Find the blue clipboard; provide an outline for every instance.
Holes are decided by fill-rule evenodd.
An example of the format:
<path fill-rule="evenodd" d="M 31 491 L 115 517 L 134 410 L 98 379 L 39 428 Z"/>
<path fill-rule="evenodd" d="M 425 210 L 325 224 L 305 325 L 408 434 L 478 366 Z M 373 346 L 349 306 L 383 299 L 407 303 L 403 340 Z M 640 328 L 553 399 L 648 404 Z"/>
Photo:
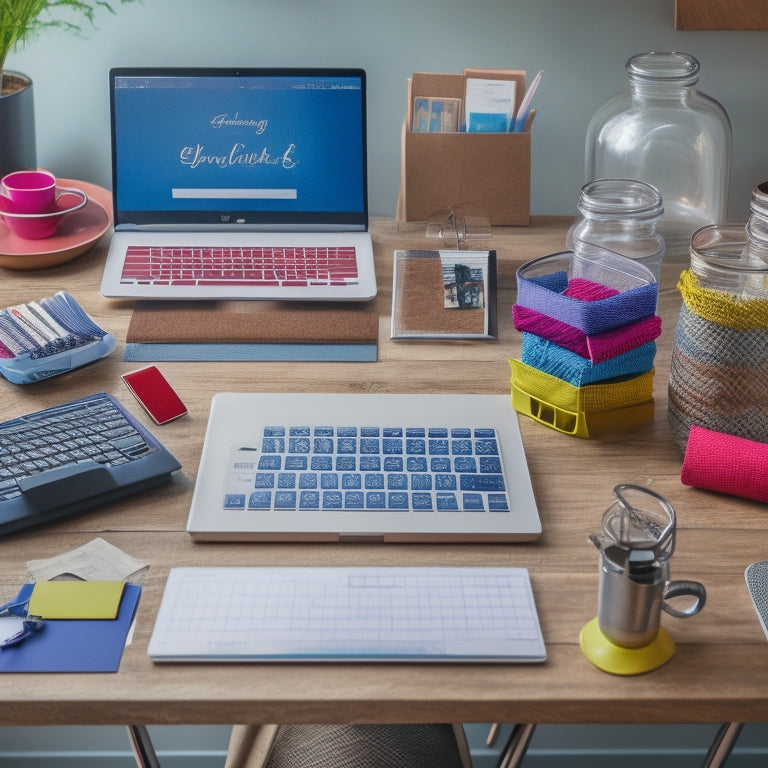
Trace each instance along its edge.
<path fill-rule="evenodd" d="M 19 644 L 0 651 L 0 673 L 47 672 L 114 672 L 118 670 L 127 637 L 139 600 L 141 589 L 138 585 L 126 584 L 120 604 L 117 618 L 110 620 L 45 620 L 42 629 Z M 15 601 L 24 603 L 31 594 L 34 584 L 24 584 Z"/>

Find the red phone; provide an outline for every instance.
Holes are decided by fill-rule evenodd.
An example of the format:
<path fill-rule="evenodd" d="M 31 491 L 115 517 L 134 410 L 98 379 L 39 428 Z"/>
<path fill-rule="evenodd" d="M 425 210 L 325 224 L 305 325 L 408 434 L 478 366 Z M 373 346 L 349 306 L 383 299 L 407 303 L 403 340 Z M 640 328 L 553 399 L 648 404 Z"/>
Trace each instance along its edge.
<path fill-rule="evenodd" d="M 187 413 L 187 408 L 177 394 L 157 367 L 153 365 L 145 368 L 124 374 L 120 376 L 131 392 L 154 421 L 158 424 L 165 424 Z"/>

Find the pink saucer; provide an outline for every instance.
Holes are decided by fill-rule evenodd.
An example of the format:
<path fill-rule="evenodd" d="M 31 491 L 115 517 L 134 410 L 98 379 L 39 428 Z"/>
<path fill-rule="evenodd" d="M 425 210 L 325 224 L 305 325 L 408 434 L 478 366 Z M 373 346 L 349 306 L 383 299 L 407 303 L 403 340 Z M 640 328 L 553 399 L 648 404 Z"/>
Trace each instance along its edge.
<path fill-rule="evenodd" d="M 13 234 L 4 224 L 0 223 L 0 266 L 10 269 L 38 269 L 64 263 L 74 259 L 94 246 L 110 228 L 112 224 L 112 197 L 109 191 L 99 186 L 77 180 L 58 179 L 60 185 L 80 188 L 89 198 L 84 207 L 67 215 L 53 236 L 40 240 L 28 240 Z"/>

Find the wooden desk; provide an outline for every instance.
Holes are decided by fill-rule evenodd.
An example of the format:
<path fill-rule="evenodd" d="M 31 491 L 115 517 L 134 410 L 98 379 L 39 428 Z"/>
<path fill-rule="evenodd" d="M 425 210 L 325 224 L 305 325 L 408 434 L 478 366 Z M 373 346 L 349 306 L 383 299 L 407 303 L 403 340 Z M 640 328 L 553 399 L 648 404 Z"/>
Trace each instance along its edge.
<path fill-rule="evenodd" d="M 135 634 L 117 674 L 3 676 L 0 725 L 241 723 L 248 722 L 500 722 L 573 723 L 767 721 L 768 717 L 768 647 L 746 591 L 743 574 L 748 563 L 768 557 L 768 510 L 764 505 L 684 487 L 679 480 L 681 461 L 674 448 L 666 421 L 666 394 L 672 339 L 680 303 L 675 284 L 681 265 L 665 265 L 659 305 L 665 326 L 657 357 L 655 420 L 630 432 L 587 441 L 564 436 L 521 417 L 521 428 L 545 533 L 538 543 L 515 545 L 282 545 L 194 544 L 184 531 L 211 398 L 217 390 L 509 393 L 508 357 L 519 355 L 520 337 L 510 322 L 518 264 L 563 249 L 567 220 L 537 219 L 532 227 L 496 231 L 493 244 L 499 253 L 499 342 L 392 343 L 389 339 L 392 249 L 425 245 L 422 237 L 398 234 L 392 220 L 373 221 L 379 283 L 380 359 L 378 363 L 162 363 L 161 368 L 189 405 L 190 416 L 154 430 L 185 468 L 170 485 L 51 526 L 0 539 L 0 597 L 10 598 L 25 579 L 27 559 L 51 557 L 99 536 L 151 565 L 138 610 Z M 516 565 L 530 570 L 549 658 L 545 665 L 201 665 L 153 666 L 146 649 L 170 566 L 211 565 Z M 679 528 L 672 577 L 701 580 L 708 589 L 708 604 L 699 616 L 686 620 L 661 617 L 678 644 L 677 654 L 665 667 L 634 679 L 614 677 L 594 669 L 578 648 L 579 629 L 597 614 L 598 555 L 586 536 L 597 528 L 617 482 L 649 482 L 677 508 Z M 100 246 L 69 264 L 38 272 L 0 271 L 0 303 L 4 306 L 69 289 L 98 323 L 124 341 L 133 303 L 103 299 L 98 292 L 105 249 Z M 115 394 L 146 424 L 146 418 L 120 382 L 118 374 L 139 366 L 122 362 L 122 345 L 110 358 L 61 378 L 21 387 L 0 380 L 0 417 L 7 418 L 100 390 Z"/>

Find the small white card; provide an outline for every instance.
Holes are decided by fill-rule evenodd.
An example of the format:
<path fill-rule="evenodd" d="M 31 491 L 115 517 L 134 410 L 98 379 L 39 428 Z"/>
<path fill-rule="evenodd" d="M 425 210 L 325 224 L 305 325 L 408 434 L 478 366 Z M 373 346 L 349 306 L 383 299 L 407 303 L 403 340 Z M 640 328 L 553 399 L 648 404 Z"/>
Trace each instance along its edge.
<path fill-rule="evenodd" d="M 514 80 L 499 80 L 475 78 L 467 78 L 466 85 L 465 111 L 466 115 L 466 131 L 471 132 L 507 132 L 511 131 L 515 107 L 516 84 Z"/>

